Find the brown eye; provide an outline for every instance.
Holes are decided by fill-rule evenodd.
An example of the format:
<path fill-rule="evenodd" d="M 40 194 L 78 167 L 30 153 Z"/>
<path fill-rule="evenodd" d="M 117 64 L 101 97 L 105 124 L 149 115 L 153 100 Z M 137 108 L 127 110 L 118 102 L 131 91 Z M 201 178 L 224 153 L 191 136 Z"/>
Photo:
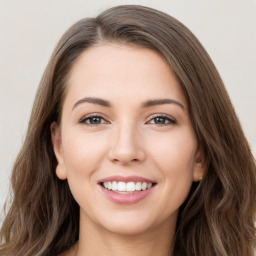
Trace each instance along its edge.
<path fill-rule="evenodd" d="M 166 124 L 166 122 L 168 122 L 167 118 L 161 117 L 157 117 L 153 119 L 156 124 Z"/>
<path fill-rule="evenodd" d="M 79 123 L 80 123 L 87 125 L 92 126 L 96 125 L 95 126 L 108 123 L 103 117 L 97 115 L 94 115 L 90 116 L 86 116 L 79 121 Z"/>
<path fill-rule="evenodd" d="M 102 122 L 102 118 L 100 117 L 94 116 L 96 117 L 90 117 L 85 120 L 85 123 L 92 124 L 100 124 Z"/>

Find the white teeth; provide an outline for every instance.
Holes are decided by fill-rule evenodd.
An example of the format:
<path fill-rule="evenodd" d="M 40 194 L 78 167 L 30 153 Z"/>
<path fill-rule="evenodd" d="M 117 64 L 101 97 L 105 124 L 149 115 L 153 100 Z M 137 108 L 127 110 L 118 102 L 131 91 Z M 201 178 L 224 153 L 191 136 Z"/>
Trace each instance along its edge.
<path fill-rule="evenodd" d="M 141 189 L 141 182 L 137 182 L 136 185 L 136 191 L 140 191 Z"/>
<path fill-rule="evenodd" d="M 147 185 L 147 189 L 150 189 L 148 188 L 152 187 L 153 184 L 152 183 L 148 183 Z"/>
<path fill-rule="evenodd" d="M 111 189 L 115 191 L 118 190 L 118 185 L 116 181 L 115 181 L 110 184 L 112 184 Z"/>
<path fill-rule="evenodd" d="M 138 191 L 145 190 L 150 188 L 154 185 L 152 183 L 142 182 L 128 182 L 128 183 L 120 181 L 121 182 L 114 181 L 110 182 L 111 181 L 106 182 L 103 182 L 104 189 L 105 188 L 109 190 L 115 191 L 119 193 L 133 192 Z"/>
<path fill-rule="evenodd" d="M 126 190 L 126 183 L 124 182 L 118 182 L 118 189 L 116 190 L 123 192 L 127 191 Z"/>
<path fill-rule="evenodd" d="M 126 186 L 126 190 L 129 192 L 134 192 L 135 190 L 135 183 L 133 182 L 128 182 Z"/>
<path fill-rule="evenodd" d="M 107 187 L 110 191 L 112 188 L 112 183 L 111 182 L 107 182 Z"/>
<path fill-rule="evenodd" d="M 146 190 L 147 186 L 147 184 L 148 183 L 144 182 L 142 184 L 142 190 Z"/>

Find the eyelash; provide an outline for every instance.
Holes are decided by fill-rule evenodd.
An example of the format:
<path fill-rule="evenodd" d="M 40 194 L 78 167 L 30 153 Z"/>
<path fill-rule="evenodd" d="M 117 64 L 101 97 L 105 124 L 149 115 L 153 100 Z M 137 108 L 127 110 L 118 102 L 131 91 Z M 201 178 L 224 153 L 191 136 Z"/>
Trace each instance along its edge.
<path fill-rule="evenodd" d="M 104 119 L 101 115 L 95 114 L 90 114 L 92 115 L 87 115 L 83 117 L 83 118 L 79 120 L 79 123 L 84 124 L 88 126 L 98 126 L 102 124 L 109 123 L 109 122 Z M 86 123 L 87 121 L 91 121 L 94 119 L 92 118 L 96 118 L 106 121 L 103 123 L 95 123 L 97 124 L 93 123 L 95 124 L 91 123 Z"/>
<path fill-rule="evenodd" d="M 108 124 L 111 122 L 105 121 L 107 120 L 100 115 L 96 114 L 92 114 L 90 115 L 84 116 L 83 118 L 79 120 L 79 123 L 84 124 L 88 126 L 99 126 L 103 124 Z M 176 120 L 167 115 L 161 114 L 157 114 L 155 115 L 150 117 L 150 120 L 145 123 L 149 125 L 152 120 L 155 120 L 155 122 L 154 124 L 158 126 L 165 126 L 172 125 L 176 124 Z M 99 118 L 102 122 L 102 120 L 105 122 L 95 123 L 87 123 L 87 121 L 93 121 L 94 118 L 98 118 L 99 121 Z M 164 123 L 157 124 L 156 122 L 157 118 L 162 119 L 163 122 L 164 120 Z"/>
<path fill-rule="evenodd" d="M 150 120 L 147 123 L 147 124 L 151 122 L 153 120 L 155 120 L 156 123 L 156 119 L 158 118 L 164 120 L 164 123 L 159 123 L 161 124 L 154 123 L 156 124 L 154 125 L 161 126 L 165 126 L 172 125 L 176 124 L 176 120 L 168 115 L 160 114 L 156 114 L 152 116 L 150 116 Z"/>

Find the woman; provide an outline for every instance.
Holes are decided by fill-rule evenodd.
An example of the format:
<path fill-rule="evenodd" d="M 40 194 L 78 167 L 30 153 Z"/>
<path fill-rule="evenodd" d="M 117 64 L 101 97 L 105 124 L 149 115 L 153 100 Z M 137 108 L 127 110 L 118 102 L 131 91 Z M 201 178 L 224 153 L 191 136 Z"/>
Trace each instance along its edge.
<path fill-rule="evenodd" d="M 95 18 L 90 18 L 79 21 L 64 34 L 54 51 L 41 81 L 35 101 L 25 141 L 13 169 L 12 180 L 13 196 L 11 205 L 1 229 L 0 255 L 68 255 L 157 255 L 161 256 L 184 255 L 252 256 L 255 243 L 255 231 L 254 226 L 256 181 L 254 160 L 222 81 L 209 56 L 194 35 L 181 23 L 164 13 L 143 6 L 118 6 L 105 11 Z"/>

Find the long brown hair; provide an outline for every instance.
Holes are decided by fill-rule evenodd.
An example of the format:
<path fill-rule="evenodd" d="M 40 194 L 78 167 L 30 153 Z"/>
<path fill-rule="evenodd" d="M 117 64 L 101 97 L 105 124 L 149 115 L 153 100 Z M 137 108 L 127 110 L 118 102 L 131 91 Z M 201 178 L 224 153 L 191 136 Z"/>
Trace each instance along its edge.
<path fill-rule="evenodd" d="M 86 49 L 100 43 L 109 42 L 138 45 L 156 50 L 166 58 L 180 83 L 188 103 L 192 122 L 198 141 L 204 150 L 208 165 L 207 173 L 201 183 L 194 183 L 187 199 L 180 209 L 175 238 L 174 256 L 252 256 L 255 243 L 254 219 L 256 210 L 256 171 L 255 162 L 249 147 L 222 81 L 213 63 L 201 44 L 185 26 L 175 19 L 164 13 L 147 7 L 127 5 L 108 9 L 95 18 L 83 19 L 71 27 L 62 37 L 52 55 L 42 78 L 35 100 L 24 144 L 13 167 L 12 178 L 12 194 L 11 203 L 1 229 L 0 237 L 1 241 L 0 254 L 4 256 L 10 255 L 23 256 L 56 255 L 73 246 L 78 239 L 79 227 L 79 207 L 73 198 L 66 181 L 58 180 L 55 174 L 56 160 L 51 143 L 50 124 L 54 121 L 60 122 L 62 105 L 65 95 L 67 77 L 78 56 Z"/>

